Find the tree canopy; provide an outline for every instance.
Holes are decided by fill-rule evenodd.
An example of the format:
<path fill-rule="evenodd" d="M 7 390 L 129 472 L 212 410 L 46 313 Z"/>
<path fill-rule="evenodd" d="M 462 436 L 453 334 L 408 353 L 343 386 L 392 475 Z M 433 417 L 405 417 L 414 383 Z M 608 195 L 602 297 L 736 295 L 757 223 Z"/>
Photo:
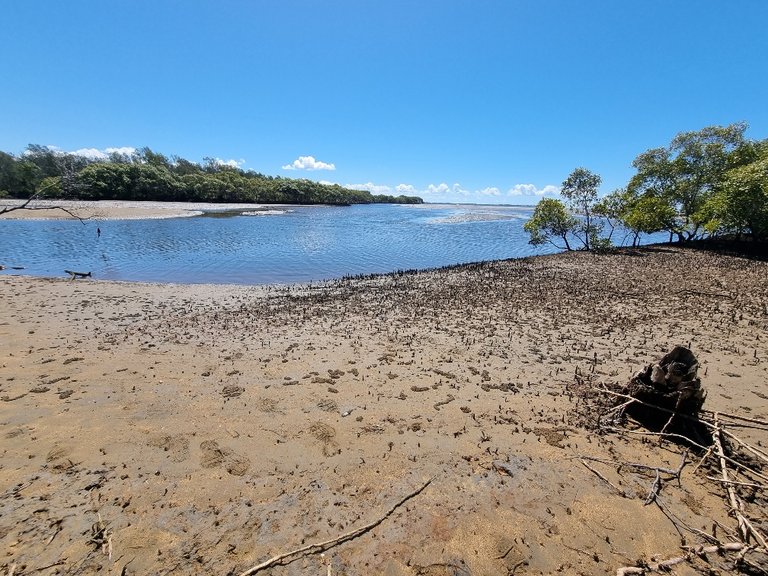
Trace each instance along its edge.
<path fill-rule="evenodd" d="M 726 126 L 710 126 L 697 131 L 679 133 L 667 147 L 651 149 L 639 155 L 633 162 L 633 166 L 637 171 L 628 184 L 628 190 L 637 198 L 655 198 L 665 203 L 676 212 L 677 218 L 670 222 L 665 222 L 663 227 L 680 240 L 690 240 L 701 236 L 705 231 L 708 211 L 704 208 L 715 191 L 722 183 L 726 171 L 736 163 L 739 156 L 739 149 L 745 145 L 744 133 L 747 127 L 743 122 Z"/>
<path fill-rule="evenodd" d="M 569 237 L 578 225 L 578 221 L 570 214 L 562 201 L 550 198 L 544 198 L 536 205 L 533 215 L 524 225 L 525 231 L 529 233 L 531 245 L 539 245 L 547 243 L 561 249 L 571 250 Z M 562 245 L 558 244 L 556 240 L 562 240 Z"/>
<path fill-rule="evenodd" d="M 761 241 L 768 240 L 768 140 L 754 141 L 745 139 L 746 123 L 736 123 L 728 126 L 709 126 L 697 131 L 683 132 L 677 135 L 668 146 L 650 149 L 637 156 L 633 163 L 636 172 L 625 187 L 598 198 L 600 177 L 583 168 L 576 168 L 562 184 L 561 195 L 565 201 L 542 199 L 525 228 L 533 245 L 560 239 L 566 249 L 573 249 L 569 237 L 588 250 L 609 245 L 614 231 L 619 226 L 631 233 L 633 246 L 638 243 L 641 235 L 667 231 L 671 240 L 688 241 L 709 235 L 730 234 Z M 604 234 L 605 225 L 609 226 L 609 233 Z"/>
<path fill-rule="evenodd" d="M 576 168 L 562 184 L 561 193 L 567 204 L 558 199 L 544 198 L 538 203 L 531 218 L 523 227 L 530 234 L 530 243 L 534 245 L 549 243 L 557 247 L 569 250 L 573 249 L 569 238 L 578 242 L 583 249 L 589 250 L 600 243 L 599 236 L 603 225 L 594 218 L 597 205 L 598 190 L 601 180 L 600 176 L 584 168 Z M 555 239 L 561 239 L 563 246 L 558 245 Z"/>
<path fill-rule="evenodd" d="M 422 199 L 414 196 L 374 195 L 367 191 L 353 190 L 334 184 L 325 184 L 305 179 L 293 179 L 269 176 L 222 164 L 208 157 L 200 164 L 175 156 L 169 157 L 145 147 L 130 155 L 116 153 L 104 160 L 94 160 L 76 154 L 64 153 L 41 145 L 30 145 L 19 157 L 0 151 L 0 195 L 22 199 L 41 197 L 48 199 L 183 201 L 236 203 L 323 204 L 341 205 L 379 203 L 423 203 Z"/>

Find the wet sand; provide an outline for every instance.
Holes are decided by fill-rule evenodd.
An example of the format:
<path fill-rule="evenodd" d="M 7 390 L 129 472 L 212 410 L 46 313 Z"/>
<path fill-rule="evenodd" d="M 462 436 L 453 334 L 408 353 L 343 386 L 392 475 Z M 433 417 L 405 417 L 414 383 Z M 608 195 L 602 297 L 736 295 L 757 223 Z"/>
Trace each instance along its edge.
<path fill-rule="evenodd" d="M 580 456 L 677 468 L 683 449 L 636 435 L 598 434 L 589 427 L 589 408 L 574 390 L 575 374 L 588 375 L 594 384 L 621 382 L 677 344 L 689 345 L 699 358 L 707 408 L 768 420 L 768 263 L 675 248 L 649 248 L 616 255 L 569 254 L 293 287 L 177 286 L 0 276 L 0 488 L 0 570 L 4 574 L 237 574 L 277 554 L 333 538 L 383 518 L 373 529 L 320 554 L 301 555 L 261 573 L 280 575 L 326 574 L 325 561 L 335 575 L 613 574 L 621 566 L 680 554 L 681 535 L 660 505 L 644 505 L 654 475 L 591 461 L 593 467 L 626 494 L 622 496 L 580 462 Z M 679 483 L 664 482 L 660 500 L 681 524 L 709 533 L 718 522 L 720 539 L 730 541 L 736 526 L 709 464 L 695 470 L 692 455 Z M 757 526 L 768 526 L 759 493 L 749 511 Z M 768 437 L 761 430 L 745 430 L 745 437 L 765 448 Z M 394 505 L 430 480 L 429 486 L 387 515 Z M 686 531 L 687 544 L 703 542 Z M 713 558 L 722 574 L 728 562 Z M 684 565 L 677 573 L 697 574 Z"/>
<path fill-rule="evenodd" d="M 207 211 L 229 211 L 233 210 L 248 211 L 267 209 L 276 209 L 279 205 L 199 203 L 177 202 L 119 201 L 104 200 L 100 201 L 71 201 L 37 200 L 29 204 L 30 210 L 17 210 L 5 213 L 0 218 L 17 219 L 68 219 L 79 218 L 85 220 L 109 220 L 122 219 L 126 220 L 171 218 L 195 216 Z M 23 200 L 0 199 L 0 206 L 17 206 L 23 203 Z"/>

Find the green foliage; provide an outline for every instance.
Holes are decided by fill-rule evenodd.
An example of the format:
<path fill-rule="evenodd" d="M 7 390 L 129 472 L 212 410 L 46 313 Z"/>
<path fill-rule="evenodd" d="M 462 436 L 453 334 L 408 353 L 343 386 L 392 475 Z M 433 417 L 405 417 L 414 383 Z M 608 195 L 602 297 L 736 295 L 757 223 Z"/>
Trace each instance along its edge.
<path fill-rule="evenodd" d="M 556 199 L 544 198 L 536 205 L 533 215 L 524 225 L 524 229 L 530 236 L 529 244 L 538 245 L 549 243 L 560 249 L 572 250 L 568 238 L 579 226 L 579 221 L 571 215 L 562 201 Z M 555 239 L 563 240 L 563 245 L 556 244 Z"/>
<path fill-rule="evenodd" d="M 545 198 L 538 203 L 531 218 L 524 226 L 530 237 L 529 243 L 536 245 L 549 243 L 561 249 L 572 250 L 569 238 L 575 238 L 587 251 L 598 245 L 604 250 L 610 243 L 610 239 L 601 239 L 602 224 L 595 220 L 596 209 L 601 209 L 598 201 L 598 188 L 601 182 L 600 176 L 584 168 L 576 168 L 562 184 L 561 194 L 568 206 L 560 200 Z M 562 240 L 562 245 L 556 243 L 557 239 Z"/>
<path fill-rule="evenodd" d="M 706 127 L 698 131 L 679 133 L 666 148 L 656 148 L 639 155 L 632 164 L 638 170 L 629 183 L 628 190 L 638 197 L 654 197 L 667 203 L 677 214 L 677 218 L 669 222 L 667 229 L 681 240 L 690 240 L 700 235 L 706 224 L 706 213 L 703 209 L 710 197 L 721 183 L 726 171 L 734 160 L 734 152 L 744 145 L 745 123 L 737 123 L 725 127 L 717 126 Z"/>
<path fill-rule="evenodd" d="M 586 250 L 590 250 L 592 243 L 598 239 L 602 230 L 600 223 L 594 220 L 594 209 L 598 196 L 598 191 L 601 181 L 601 177 L 584 168 L 576 168 L 563 183 L 561 189 L 561 194 L 566 200 L 571 210 L 583 218 L 571 233 L 578 239 Z"/>
<path fill-rule="evenodd" d="M 174 156 L 169 158 L 146 147 L 131 155 L 113 154 L 106 160 L 95 161 L 71 154 L 62 153 L 44 146 L 30 145 L 20 159 L 0 152 L 0 189 L 18 198 L 26 198 L 44 191 L 46 197 L 92 200 L 132 200 L 269 203 L 300 204 L 329 204 L 342 205 L 366 203 L 422 203 L 421 197 L 373 195 L 366 191 L 351 190 L 340 186 L 323 184 L 309 180 L 265 176 L 258 173 L 222 165 L 213 158 L 206 158 L 202 165 Z"/>
<path fill-rule="evenodd" d="M 727 171 L 721 184 L 709 200 L 702 212 L 708 217 L 707 228 L 710 233 L 726 233 L 747 234 L 758 240 L 768 239 L 768 141 L 764 141 L 762 147 L 754 161 Z"/>
<path fill-rule="evenodd" d="M 650 234 L 661 231 L 675 229 L 677 218 L 677 214 L 674 208 L 660 196 L 644 195 L 629 201 L 622 215 L 622 224 L 634 234 L 633 246 L 637 244 L 641 233 Z"/>
<path fill-rule="evenodd" d="M 36 196 L 40 198 L 58 198 L 63 195 L 62 188 L 62 178 L 57 176 L 50 176 L 45 178 L 37 185 Z"/>

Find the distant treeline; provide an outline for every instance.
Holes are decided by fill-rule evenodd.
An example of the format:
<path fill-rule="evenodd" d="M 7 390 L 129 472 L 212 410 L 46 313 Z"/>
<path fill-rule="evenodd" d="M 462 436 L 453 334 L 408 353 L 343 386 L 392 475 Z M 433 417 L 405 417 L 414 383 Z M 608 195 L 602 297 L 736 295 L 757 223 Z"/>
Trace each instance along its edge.
<path fill-rule="evenodd" d="M 0 197 L 93 200 L 123 200 L 289 204 L 329 204 L 338 205 L 384 203 L 418 204 L 424 202 L 421 198 L 413 196 L 374 195 L 367 191 L 353 190 L 334 184 L 324 184 L 304 179 L 293 179 L 270 176 L 226 165 L 212 158 L 205 158 L 202 165 L 176 156 L 169 158 L 146 147 L 131 154 L 112 153 L 107 159 L 93 159 L 76 154 L 64 153 L 41 145 L 30 145 L 20 157 L 0 151 Z"/>

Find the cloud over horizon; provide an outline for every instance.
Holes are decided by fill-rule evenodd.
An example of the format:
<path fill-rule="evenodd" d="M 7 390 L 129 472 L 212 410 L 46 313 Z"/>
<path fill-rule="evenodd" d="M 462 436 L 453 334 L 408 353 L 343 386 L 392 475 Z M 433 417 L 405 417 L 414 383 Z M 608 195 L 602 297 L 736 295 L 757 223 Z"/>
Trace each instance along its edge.
<path fill-rule="evenodd" d="M 313 156 L 301 156 L 290 164 L 284 165 L 283 164 L 282 169 L 287 170 L 305 170 L 309 171 L 320 170 L 327 170 L 332 171 L 336 169 L 335 164 L 323 162 L 315 159 Z"/>
<path fill-rule="evenodd" d="M 95 148 L 83 148 L 76 150 L 70 153 L 94 160 L 103 160 L 108 159 L 110 155 L 115 154 L 130 156 L 136 152 L 136 148 L 132 147 L 109 147 L 102 150 Z M 49 146 L 49 148 L 55 148 Z"/>
<path fill-rule="evenodd" d="M 560 189 L 557 185 L 547 185 L 541 188 L 533 184 L 516 184 L 504 192 L 499 187 L 488 187 L 477 190 L 471 190 L 464 188 L 459 182 L 449 186 L 447 183 L 431 184 L 422 189 L 410 184 L 401 183 L 394 187 L 367 182 L 362 184 L 346 184 L 345 187 L 356 190 L 366 190 L 374 194 L 421 196 L 426 202 L 491 203 L 504 203 L 528 200 L 537 200 L 545 196 L 558 196 Z"/>
<path fill-rule="evenodd" d="M 219 158 L 215 158 L 214 161 L 217 165 L 221 166 L 225 166 L 233 168 L 239 168 L 247 162 L 243 159 L 236 160 L 234 159 L 224 160 Z"/>

